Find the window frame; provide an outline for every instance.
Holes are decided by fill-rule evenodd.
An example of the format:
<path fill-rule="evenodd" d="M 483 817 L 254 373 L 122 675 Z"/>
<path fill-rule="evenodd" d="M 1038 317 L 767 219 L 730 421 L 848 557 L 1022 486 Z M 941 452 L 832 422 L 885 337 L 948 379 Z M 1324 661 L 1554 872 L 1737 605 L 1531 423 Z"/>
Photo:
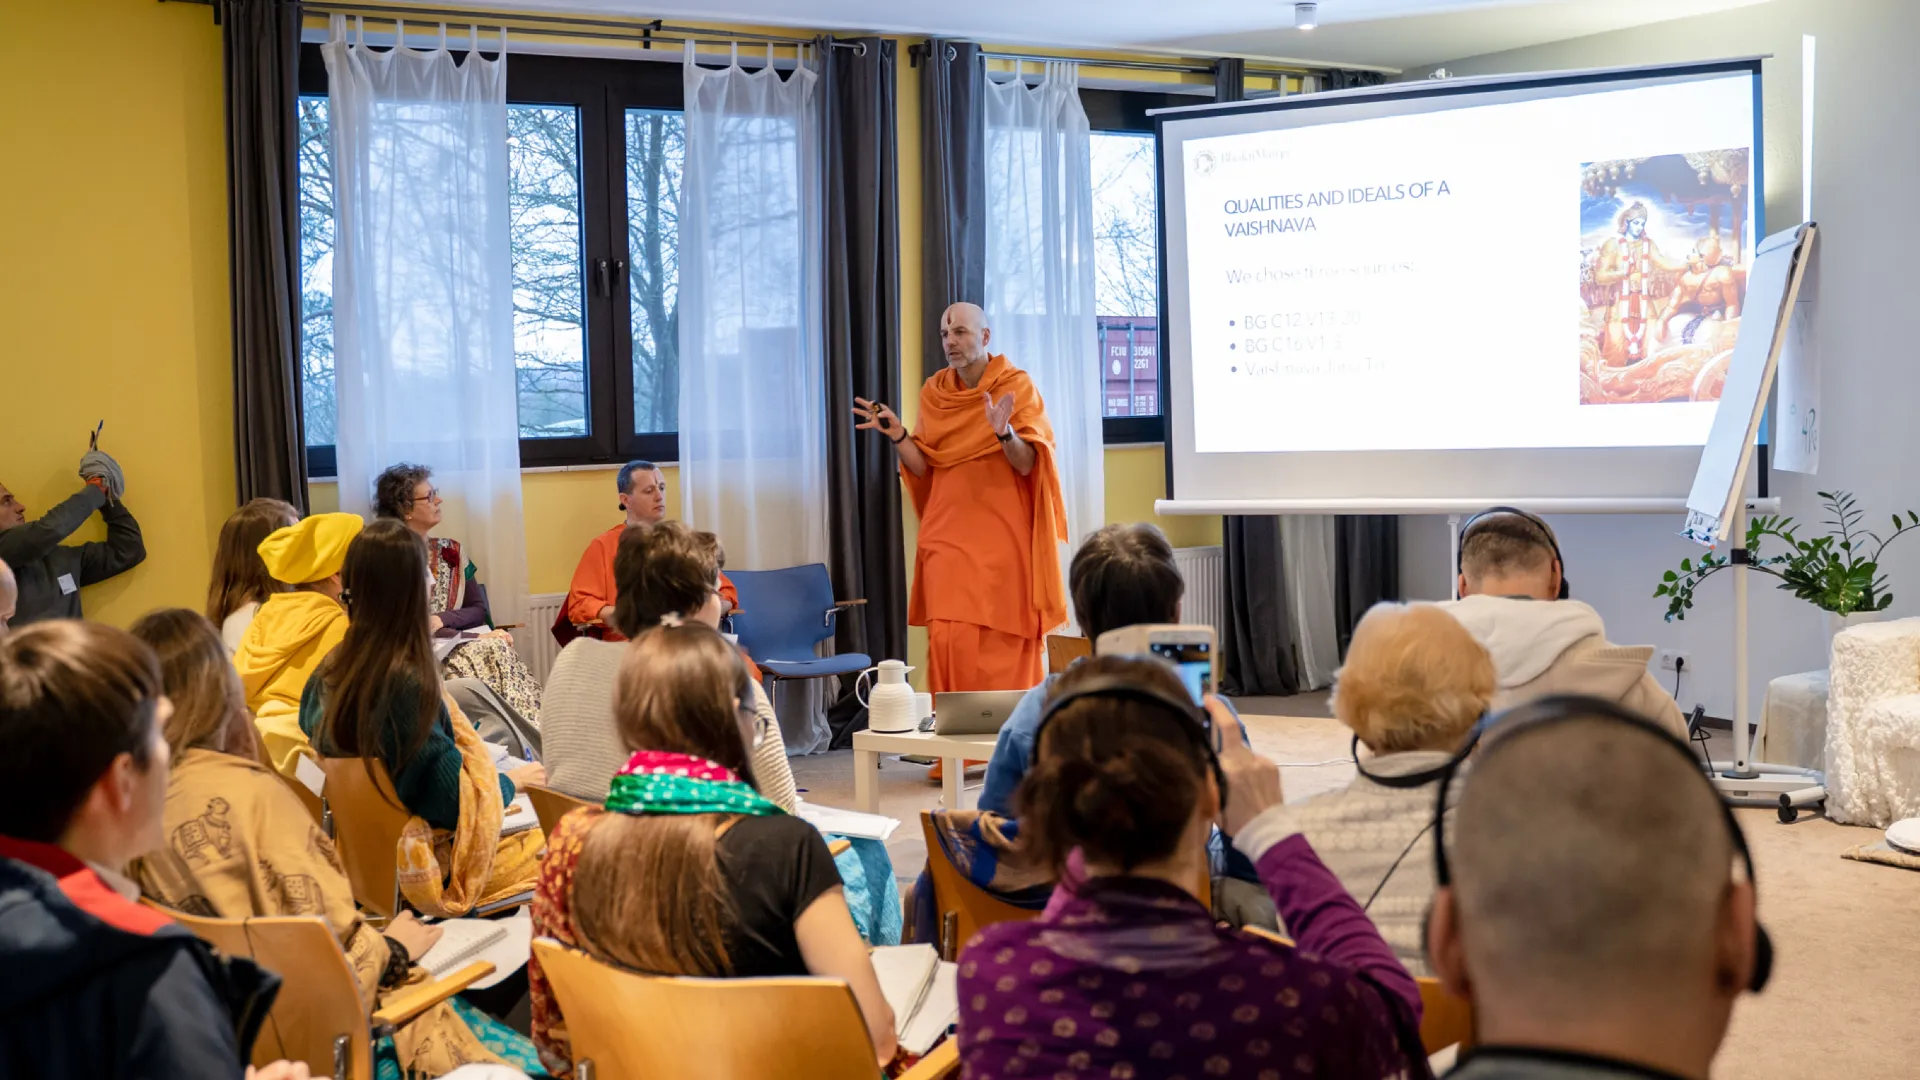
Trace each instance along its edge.
<path fill-rule="evenodd" d="M 1156 135 L 1148 110 L 1195 104 L 1195 95 L 1082 87 L 1078 93 L 1092 132 Z M 1168 398 L 1164 350 L 1160 350 L 1159 392 L 1160 413 L 1152 417 L 1102 417 L 1103 445 L 1157 444 L 1166 442 Z M 1162 208 L 1156 183 L 1155 223 L 1157 236 L 1163 235 Z M 1163 263 L 1157 265 L 1158 290 L 1164 299 L 1165 269 Z M 1163 310 L 1155 326 L 1165 327 Z M 1156 241 L 1156 247 L 1163 251 L 1163 245 Z"/>
<path fill-rule="evenodd" d="M 631 296 L 627 272 L 626 111 L 631 108 L 684 111 L 683 72 L 678 62 L 516 54 L 508 68 L 508 104 L 573 106 L 579 113 L 582 250 L 581 282 L 586 345 L 587 436 L 519 439 L 520 468 L 615 465 L 639 458 L 667 464 L 678 460 L 678 432 L 634 433 Z M 328 95 L 326 66 L 318 43 L 302 43 L 298 79 L 299 97 Z M 305 447 L 309 479 L 337 478 L 337 454 L 332 444 Z M 597 270 L 606 265 L 609 289 L 596 288 Z"/>

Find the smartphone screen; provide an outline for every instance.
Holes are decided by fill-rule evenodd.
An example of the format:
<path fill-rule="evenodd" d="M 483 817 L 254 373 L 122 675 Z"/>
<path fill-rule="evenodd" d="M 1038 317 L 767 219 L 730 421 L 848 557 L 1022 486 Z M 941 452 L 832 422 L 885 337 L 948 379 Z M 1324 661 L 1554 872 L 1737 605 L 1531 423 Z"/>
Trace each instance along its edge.
<path fill-rule="evenodd" d="M 1149 645 L 1151 654 L 1172 664 L 1197 704 L 1203 703 L 1204 696 L 1215 692 L 1212 684 L 1213 668 L 1210 644 L 1203 642 L 1176 643 L 1172 642 L 1154 642 Z"/>

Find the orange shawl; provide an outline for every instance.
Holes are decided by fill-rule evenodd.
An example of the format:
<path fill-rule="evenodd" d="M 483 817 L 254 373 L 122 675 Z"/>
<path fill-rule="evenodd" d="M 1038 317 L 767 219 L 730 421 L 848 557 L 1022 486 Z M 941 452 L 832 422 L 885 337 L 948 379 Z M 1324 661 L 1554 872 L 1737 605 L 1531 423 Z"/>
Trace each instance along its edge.
<path fill-rule="evenodd" d="M 1067 622 L 1066 590 L 1060 572 L 1058 545 L 1068 541 L 1066 508 L 1055 462 L 1054 434 L 1045 412 L 1044 401 L 1027 373 L 1013 366 L 1003 355 L 992 355 L 978 386 L 968 388 L 952 368 L 943 369 L 921 387 L 917 432 L 911 436 L 933 470 L 1005 453 L 985 416 L 985 395 L 1015 397 L 1011 428 L 1035 453 L 1034 468 L 1027 478 L 1033 483 L 1033 517 L 1029 556 L 1032 579 L 1029 586 L 1031 604 L 1039 614 L 1041 636 Z M 917 513 L 924 517 L 933 476 L 917 477 L 903 465 L 900 471 Z"/>

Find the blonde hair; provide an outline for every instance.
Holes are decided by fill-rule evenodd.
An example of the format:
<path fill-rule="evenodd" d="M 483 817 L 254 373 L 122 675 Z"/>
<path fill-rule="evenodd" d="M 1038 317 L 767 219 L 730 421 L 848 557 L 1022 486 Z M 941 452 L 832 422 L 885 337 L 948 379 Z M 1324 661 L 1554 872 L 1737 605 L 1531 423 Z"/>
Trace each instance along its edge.
<path fill-rule="evenodd" d="M 1420 749 L 1451 749 L 1490 708 L 1497 686 L 1495 668 L 1487 651 L 1462 624 L 1435 604 L 1380 603 L 1371 608 L 1355 628 L 1345 663 L 1336 676 L 1333 713 L 1377 754 Z"/>

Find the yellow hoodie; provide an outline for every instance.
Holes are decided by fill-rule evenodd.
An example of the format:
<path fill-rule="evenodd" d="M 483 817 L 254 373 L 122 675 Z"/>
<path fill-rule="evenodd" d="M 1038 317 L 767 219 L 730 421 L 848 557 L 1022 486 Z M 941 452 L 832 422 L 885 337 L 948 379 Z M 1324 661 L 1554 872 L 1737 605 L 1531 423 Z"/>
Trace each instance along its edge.
<path fill-rule="evenodd" d="M 299 702 L 306 683 L 322 661 L 343 639 L 348 623 L 347 613 L 337 601 L 314 591 L 275 593 L 259 608 L 233 659 L 272 765 L 285 776 L 293 777 L 299 756 L 316 756 L 298 721 Z"/>

